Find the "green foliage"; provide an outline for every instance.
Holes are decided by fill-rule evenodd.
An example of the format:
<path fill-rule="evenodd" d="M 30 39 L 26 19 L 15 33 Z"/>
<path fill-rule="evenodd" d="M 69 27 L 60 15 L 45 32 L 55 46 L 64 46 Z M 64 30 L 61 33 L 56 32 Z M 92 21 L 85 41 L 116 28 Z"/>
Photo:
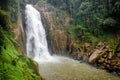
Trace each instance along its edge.
<path fill-rule="evenodd" d="M 9 5 L 9 9 L 11 13 L 10 16 L 11 16 L 11 20 L 12 22 L 16 22 L 17 21 L 20 9 L 19 6 L 19 0 L 14 0 L 10 1 Z"/>
<path fill-rule="evenodd" d="M 91 33 L 87 32 L 85 32 L 84 36 L 84 40 L 93 44 L 94 45 L 96 45 L 98 42 L 99 41 L 97 37 L 93 36 Z"/>
<path fill-rule="evenodd" d="M 112 16 L 117 20 L 118 24 L 119 27 L 120 23 L 120 0 L 117 0 L 115 3 L 115 4 L 112 9 Z"/>
<path fill-rule="evenodd" d="M 77 37 L 77 34 L 81 33 L 81 35 L 85 33 L 82 33 L 87 29 L 85 28 L 80 25 L 71 25 L 68 31 L 69 33 Z"/>
<path fill-rule="evenodd" d="M 93 36 L 90 32 L 87 31 L 87 29 L 80 25 L 75 26 L 77 25 L 74 25 L 70 26 L 70 27 L 68 31 L 69 34 L 72 35 L 76 38 L 76 42 L 75 43 L 77 42 L 79 44 L 78 42 L 82 42 L 80 41 L 85 42 L 89 42 L 93 44 L 94 45 L 96 45 L 98 41 L 99 41 L 97 37 Z"/>
<path fill-rule="evenodd" d="M 93 0 L 58 0 L 60 1 L 56 0 L 45 0 L 49 3 L 60 9 L 67 11 L 71 16 L 73 19 L 74 17 L 74 22 L 73 24 L 77 25 L 81 25 L 89 31 L 92 35 L 97 36 L 99 36 L 101 33 L 104 34 L 103 31 L 106 30 L 103 26 L 103 24 L 105 25 L 114 27 L 114 31 L 116 27 L 117 30 L 118 29 L 118 25 L 120 24 L 115 24 L 120 22 L 119 18 L 120 18 L 119 14 L 120 16 L 120 2 L 119 0 L 113 1 L 115 0 L 105 0 L 107 1 L 101 0 L 97 0 L 99 1 Z"/>
<path fill-rule="evenodd" d="M 46 3 L 46 0 L 39 0 L 39 3 Z"/>
<path fill-rule="evenodd" d="M 0 35 L 1 33 L 0 37 L 0 56 L 1 54 L 2 47 L 1 46 L 5 45 L 4 44 L 4 36 L 1 34 L 3 34 L 3 30 L 2 29 L 0 25 Z"/>
<path fill-rule="evenodd" d="M 114 36 L 111 37 L 106 39 L 106 41 L 105 45 L 108 45 L 113 54 L 113 58 L 119 57 L 117 55 L 120 50 L 120 40 L 115 38 Z"/>
<path fill-rule="evenodd" d="M 9 11 L 9 15 L 8 13 L 9 17 L 11 17 L 11 21 L 14 22 L 17 20 L 17 16 L 18 16 L 20 10 L 19 9 L 19 0 L 4 0 L 0 1 L 0 9 L 2 10 Z"/>
<path fill-rule="evenodd" d="M 7 10 L 9 10 L 9 4 L 10 0 L 0 0 L 0 9 Z"/>
<path fill-rule="evenodd" d="M 25 4 L 23 3 L 35 4 L 39 1 L 41 0 L 19 0 L 21 2 L 19 3 Z"/>
<path fill-rule="evenodd" d="M 3 29 L 8 31 L 10 27 L 10 22 L 9 17 L 8 13 L 9 14 L 7 11 L 1 10 L 0 11 L 0 25 Z"/>
<path fill-rule="evenodd" d="M 38 74 L 34 71 L 34 68 L 37 68 L 38 65 L 30 59 L 24 56 L 20 55 L 19 54 L 16 50 L 17 49 L 13 46 L 15 46 L 13 42 L 14 42 L 11 35 L 10 36 L 7 32 L 3 31 L 2 30 L 2 34 L 4 38 L 3 44 L 4 43 L 1 47 L 0 62 L 0 80 L 41 80 L 41 79 Z M 32 67 L 31 65 L 32 62 Z"/>
<path fill-rule="evenodd" d="M 17 21 L 20 9 L 20 4 L 30 3 L 34 4 L 38 2 L 40 0 L 1 0 L 0 3 L 0 10 L 10 11 L 9 12 L 9 17 L 11 17 L 11 22 L 16 22 Z"/>
<path fill-rule="evenodd" d="M 3 34 L 4 38 L 4 42 L 3 40 L 4 45 L 0 47 L 2 47 L 1 54 L 2 52 L 1 56 L 2 55 L 1 57 L 3 61 L 7 62 L 12 61 L 12 58 L 16 58 L 17 51 L 16 51 L 12 42 L 12 40 L 11 36 L 7 33 L 3 31 L 4 33 Z"/>
<path fill-rule="evenodd" d="M 82 14 L 86 14 L 88 11 L 92 10 L 92 6 L 93 7 L 91 2 L 85 2 L 81 3 L 81 4 L 79 9 L 84 13 Z"/>
<path fill-rule="evenodd" d="M 110 38 L 105 39 L 107 40 L 106 45 L 110 46 L 110 49 L 115 50 L 116 50 L 116 48 L 120 42 L 119 40 L 114 37 Z"/>
<path fill-rule="evenodd" d="M 108 27 L 114 27 L 116 24 L 117 23 L 116 20 L 112 19 L 114 18 L 108 17 L 110 18 L 106 18 L 103 23 L 103 25 L 107 26 Z"/>

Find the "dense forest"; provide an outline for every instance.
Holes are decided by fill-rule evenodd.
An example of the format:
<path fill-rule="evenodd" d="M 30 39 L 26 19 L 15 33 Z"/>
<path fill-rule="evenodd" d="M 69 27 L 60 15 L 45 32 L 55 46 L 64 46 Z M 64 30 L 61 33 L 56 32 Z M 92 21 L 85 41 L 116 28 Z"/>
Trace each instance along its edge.
<path fill-rule="evenodd" d="M 18 27 L 18 18 L 24 9 L 25 5 L 29 3 L 34 5 L 39 2 L 39 4 L 46 4 L 51 7 L 54 8 L 57 13 L 57 10 L 61 13 L 65 12 L 70 18 L 70 20 L 69 25 L 63 27 L 62 24 L 58 24 L 62 26 L 61 31 L 62 30 L 63 30 L 67 36 L 65 51 L 69 54 L 69 56 L 75 59 L 81 60 L 85 61 L 85 62 L 89 62 L 98 66 L 100 66 L 105 69 L 109 70 L 111 72 L 117 72 L 119 76 L 120 74 L 120 0 L 0 0 L 0 80 L 42 80 L 38 71 L 38 64 L 31 59 L 26 57 L 26 55 L 20 43 L 14 39 L 15 36 L 14 29 Z M 95 50 L 93 49 L 97 49 L 101 50 L 101 53 L 93 60 L 90 59 L 93 52 L 94 54 Z M 63 19 L 65 18 L 63 14 L 62 14 L 61 18 L 61 23 L 65 21 Z M 90 44 L 89 47 L 91 48 L 85 47 L 89 45 L 85 45 L 88 43 Z M 73 43 L 71 37 L 71 35 L 74 39 Z M 85 59 L 83 58 L 87 56 L 87 61 L 86 61 L 86 57 Z M 50 35 L 53 32 L 49 32 Z M 82 54 L 82 50 L 84 53 L 86 54 Z M 52 15 L 55 17 L 57 16 Z"/>
<path fill-rule="evenodd" d="M 120 1 L 118 0 L 105 0 L 107 1 L 101 0 L 73 0 L 75 1 L 71 0 L 58 0 L 60 1 L 52 0 L 47 0 L 47 2 L 62 10 L 67 11 L 67 12 L 74 20 L 70 23 L 74 26 L 73 27 L 77 25 L 79 27 L 75 27 L 79 29 L 76 30 L 82 30 L 82 29 L 87 31 L 89 33 L 94 36 L 102 38 L 100 37 L 102 37 L 106 34 L 113 34 L 119 32 L 119 27 L 120 19 L 119 21 L 120 15 L 119 17 L 120 13 L 119 14 L 120 10 Z"/>

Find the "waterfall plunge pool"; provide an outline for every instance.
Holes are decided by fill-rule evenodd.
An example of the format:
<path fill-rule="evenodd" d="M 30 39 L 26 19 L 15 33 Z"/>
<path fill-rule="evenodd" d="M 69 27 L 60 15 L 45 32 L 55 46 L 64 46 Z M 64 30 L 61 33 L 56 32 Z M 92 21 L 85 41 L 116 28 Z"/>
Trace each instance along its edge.
<path fill-rule="evenodd" d="M 105 71 L 106 70 L 97 69 L 89 65 L 84 63 L 80 63 L 79 61 L 64 57 L 52 56 L 55 58 L 54 61 L 56 58 L 56 61 L 41 62 L 39 63 L 40 71 L 39 71 L 42 77 L 46 80 L 120 80 L 120 77 L 114 76 L 111 74 Z"/>

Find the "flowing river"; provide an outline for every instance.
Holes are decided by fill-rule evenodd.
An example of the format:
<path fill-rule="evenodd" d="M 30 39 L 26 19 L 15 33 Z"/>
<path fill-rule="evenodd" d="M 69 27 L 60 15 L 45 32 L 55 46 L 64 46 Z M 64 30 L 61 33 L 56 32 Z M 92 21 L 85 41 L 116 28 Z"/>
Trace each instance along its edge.
<path fill-rule="evenodd" d="M 26 5 L 25 16 L 26 14 L 26 30 L 25 28 L 26 36 L 26 50 L 27 56 L 33 59 L 38 62 L 40 67 L 40 71 L 39 71 L 42 77 L 46 79 L 44 80 L 120 80 L 120 78 L 112 75 L 111 74 L 106 72 L 103 70 L 97 69 L 88 65 L 84 63 L 81 63 L 78 61 L 64 57 L 50 56 L 48 49 L 47 43 L 46 36 L 44 28 L 42 24 L 41 17 L 40 13 L 31 5 Z"/>

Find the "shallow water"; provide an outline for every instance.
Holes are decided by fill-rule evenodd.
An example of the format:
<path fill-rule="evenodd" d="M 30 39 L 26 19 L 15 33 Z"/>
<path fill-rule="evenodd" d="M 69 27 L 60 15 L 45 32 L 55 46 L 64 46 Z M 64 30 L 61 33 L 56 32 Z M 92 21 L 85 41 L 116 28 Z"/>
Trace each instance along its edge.
<path fill-rule="evenodd" d="M 114 76 L 112 74 L 108 73 L 107 72 L 103 70 L 97 69 L 87 64 L 83 63 L 81 63 L 78 61 L 64 57 L 54 57 L 53 61 L 45 62 L 40 62 L 40 73 L 42 77 L 46 80 L 120 80 L 120 77 Z"/>

